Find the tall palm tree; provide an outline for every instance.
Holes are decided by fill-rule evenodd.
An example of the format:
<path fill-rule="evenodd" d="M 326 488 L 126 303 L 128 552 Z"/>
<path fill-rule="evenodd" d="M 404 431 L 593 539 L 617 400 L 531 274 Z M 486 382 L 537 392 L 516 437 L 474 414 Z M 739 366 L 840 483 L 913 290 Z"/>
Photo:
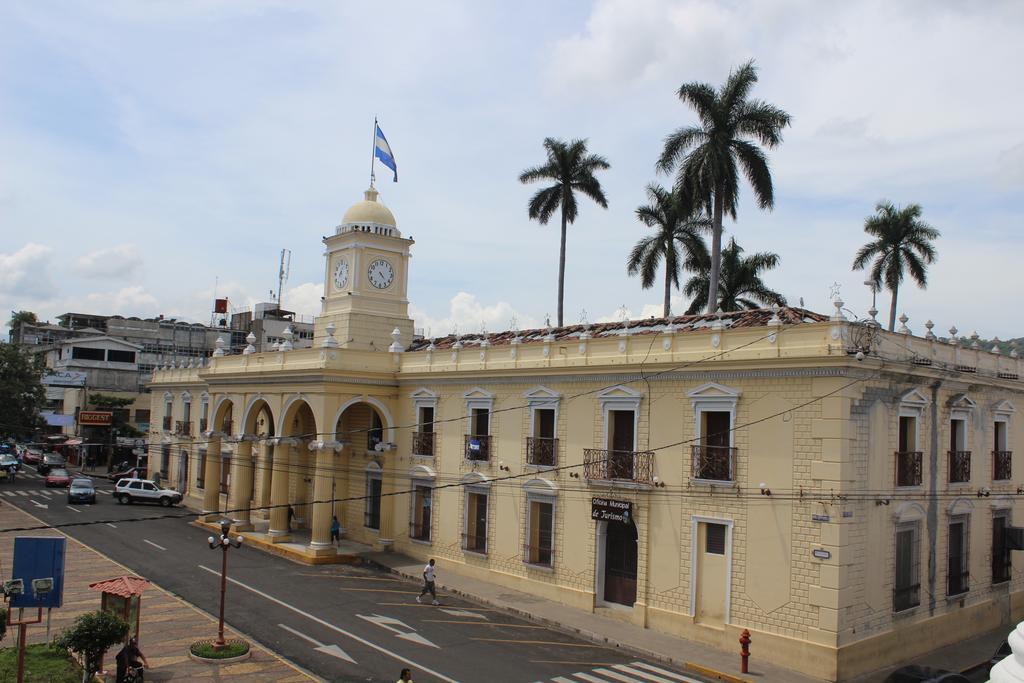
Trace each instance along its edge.
<path fill-rule="evenodd" d="M 922 208 L 917 204 L 910 204 L 903 208 L 898 207 L 887 201 L 882 201 L 876 205 L 876 213 L 865 220 L 864 231 L 876 239 L 861 247 L 853 262 L 853 270 L 865 269 L 871 261 L 870 279 L 876 290 L 881 289 L 882 282 L 892 293 L 889 320 L 889 332 L 894 330 L 896 318 L 898 290 L 907 270 L 921 288 L 925 288 L 927 283 L 926 265 L 932 263 L 936 257 L 936 251 L 931 242 L 939 237 L 941 233 L 929 224 L 921 220 Z"/>
<path fill-rule="evenodd" d="M 588 153 L 586 139 L 579 139 L 568 142 L 552 138 L 546 138 L 543 143 L 547 156 L 546 164 L 526 169 L 519 178 L 523 184 L 541 180 L 554 180 L 554 184 L 539 190 L 531 199 L 528 206 L 529 218 L 538 220 L 544 226 L 558 209 L 561 215 L 561 234 L 558 285 L 558 327 L 563 326 L 564 280 L 567 225 L 575 222 L 578 214 L 578 207 L 575 192 L 579 191 L 603 208 L 607 208 L 608 204 L 600 184 L 594 174 L 597 170 L 606 170 L 611 166 L 603 156 Z"/>
<path fill-rule="evenodd" d="M 758 79 L 754 61 L 749 61 L 733 71 L 717 92 L 710 84 L 693 82 L 683 84 L 678 91 L 679 98 L 695 109 L 701 124 L 681 127 L 667 137 L 656 169 L 667 174 L 677 169 L 676 186 L 689 186 L 704 202 L 713 222 L 711 267 L 706 300 L 713 301 L 720 275 L 723 215 L 727 213 L 735 220 L 740 170 L 746 176 L 762 209 L 772 209 L 774 200 L 772 179 L 766 156 L 757 143 L 768 149 L 776 147 L 782 140 L 781 130 L 790 124 L 790 115 L 781 109 L 748 96 Z"/>
<path fill-rule="evenodd" d="M 627 274 L 632 275 L 640 274 L 642 287 L 646 289 L 653 287 L 657 270 L 663 259 L 665 264 L 663 317 L 671 315 L 671 291 L 673 286 L 679 287 L 679 274 L 681 266 L 693 271 L 698 263 L 708 260 L 707 249 L 702 234 L 710 229 L 710 220 L 701 212 L 699 204 L 693 201 L 692 196 L 668 190 L 653 183 L 646 188 L 650 204 L 636 208 L 636 217 L 645 225 L 657 229 L 655 233 L 640 239 L 631 251 L 627 263 Z"/>
<path fill-rule="evenodd" d="M 744 249 L 737 244 L 734 238 L 722 252 L 722 258 L 717 301 L 712 305 L 708 305 L 707 295 L 711 274 L 711 260 L 707 259 L 698 264 L 698 273 L 689 279 L 684 288 L 684 294 L 693 298 L 691 305 L 687 311 L 687 315 L 697 313 L 706 306 L 708 311 L 721 310 L 726 312 L 747 309 L 756 309 L 771 305 L 786 306 L 786 298 L 765 285 L 761 278 L 761 272 L 773 269 L 778 266 L 781 258 L 776 253 L 762 252 L 743 257 Z"/>

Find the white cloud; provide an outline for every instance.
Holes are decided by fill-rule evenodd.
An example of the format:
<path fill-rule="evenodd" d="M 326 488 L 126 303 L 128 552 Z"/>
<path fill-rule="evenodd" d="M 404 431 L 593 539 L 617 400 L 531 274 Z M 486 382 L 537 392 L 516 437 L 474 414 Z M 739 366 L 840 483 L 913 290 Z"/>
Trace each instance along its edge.
<path fill-rule="evenodd" d="M 136 246 L 131 244 L 122 244 L 113 247 L 96 250 L 75 259 L 72 263 L 72 268 L 75 273 L 83 277 L 99 279 L 108 278 L 126 278 L 139 270 L 143 264 L 142 256 Z"/>
<path fill-rule="evenodd" d="M 87 294 L 84 298 L 77 302 L 69 302 L 68 309 L 72 310 L 103 314 L 117 314 L 129 316 L 150 317 L 159 314 L 159 303 L 156 297 L 141 286 L 135 285 L 108 292 L 95 292 Z"/>
<path fill-rule="evenodd" d="M 0 253 L 0 293 L 15 298 L 15 307 L 22 307 L 18 302 L 22 300 L 34 301 L 47 298 L 53 294 L 55 290 L 51 276 L 54 265 L 54 250 L 47 246 L 30 242 L 14 253 Z"/>
<path fill-rule="evenodd" d="M 457 329 L 462 334 L 479 332 L 482 326 L 489 332 L 509 330 L 514 317 L 518 329 L 525 329 L 539 327 L 540 323 L 528 316 L 518 312 L 507 302 L 499 302 L 490 306 L 480 302 L 475 295 L 464 292 L 460 292 L 450 300 L 448 314 L 440 318 L 433 317 L 413 305 L 410 306 L 410 314 L 413 318 L 417 328 L 421 328 L 427 337 L 441 337 L 452 333 Z"/>
<path fill-rule="evenodd" d="M 284 308 L 306 317 L 311 317 L 320 315 L 322 308 L 321 299 L 324 295 L 324 283 L 307 282 L 285 290 L 283 301 Z"/>

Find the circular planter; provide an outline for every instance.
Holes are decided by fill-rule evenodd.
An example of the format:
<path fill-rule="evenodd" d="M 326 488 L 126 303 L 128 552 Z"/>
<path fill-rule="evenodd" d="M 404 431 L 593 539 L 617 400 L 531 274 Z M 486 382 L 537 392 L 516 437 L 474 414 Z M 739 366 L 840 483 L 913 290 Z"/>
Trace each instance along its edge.
<path fill-rule="evenodd" d="M 226 648 L 222 651 L 215 654 L 212 648 L 214 639 L 206 639 L 193 642 L 189 649 L 189 658 L 199 661 L 218 664 L 239 662 L 248 659 L 251 655 L 251 647 L 247 641 L 240 639 L 226 639 Z"/>

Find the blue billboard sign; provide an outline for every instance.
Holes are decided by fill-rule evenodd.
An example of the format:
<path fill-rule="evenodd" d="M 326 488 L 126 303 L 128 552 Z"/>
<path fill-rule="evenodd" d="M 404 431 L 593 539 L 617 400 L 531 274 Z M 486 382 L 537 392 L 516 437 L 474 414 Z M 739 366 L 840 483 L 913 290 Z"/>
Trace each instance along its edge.
<path fill-rule="evenodd" d="M 15 537 L 12 579 L 21 579 L 23 583 L 23 593 L 11 597 L 10 606 L 14 608 L 54 607 L 58 608 L 62 606 L 66 541 L 65 537 Z M 43 579 L 52 579 L 52 586 L 44 593 L 45 582 L 32 582 Z"/>

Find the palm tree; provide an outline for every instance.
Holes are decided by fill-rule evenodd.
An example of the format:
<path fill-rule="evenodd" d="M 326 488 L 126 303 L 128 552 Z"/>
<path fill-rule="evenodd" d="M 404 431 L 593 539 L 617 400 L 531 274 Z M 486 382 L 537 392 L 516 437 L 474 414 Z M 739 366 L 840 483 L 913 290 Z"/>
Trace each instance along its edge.
<path fill-rule="evenodd" d="M 547 154 L 547 162 L 543 165 L 526 169 L 519 178 L 523 184 L 541 180 L 554 180 L 554 184 L 538 191 L 529 202 L 529 218 L 538 220 L 542 225 L 547 224 L 552 215 L 560 208 L 561 218 L 561 234 L 558 285 L 558 327 L 563 325 L 565 255 L 567 225 L 575 222 L 578 212 L 575 191 L 581 192 L 603 208 L 607 208 L 608 204 L 600 184 L 594 175 L 596 171 L 610 168 L 608 161 L 602 156 L 588 153 L 586 139 L 567 142 L 552 138 L 545 138 L 543 145 Z"/>
<path fill-rule="evenodd" d="M 926 264 L 931 264 L 936 259 L 936 252 L 931 242 L 940 236 L 940 232 L 920 219 L 922 211 L 921 205 L 913 204 L 900 208 L 887 201 L 882 201 L 876 205 L 876 213 L 865 220 L 864 231 L 876 239 L 860 248 L 853 262 L 853 270 L 865 269 L 871 261 L 870 279 L 876 290 L 881 289 L 882 282 L 892 292 L 889 320 L 889 332 L 895 328 L 898 289 L 907 270 L 921 288 L 925 288 L 927 283 Z"/>
<path fill-rule="evenodd" d="M 713 301 L 720 275 L 723 216 L 727 212 L 735 221 L 740 169 L 747 178 L 762 209 L 772 209 L 774 200 L 772 179 L 766 156 L 757 143 L 769 149 L 778 145 L 782 139 L 781 130 L 790 124 L 790 115 L 773 105 L 747 97 L 758 79 L 754 61 L 749 61 L 733 71 L 723 86 L 717 92 L 710 84 L 693 82 L 683 84 L 678 91 L 679 98 L 695 109 L 701 124 L 679 128 L 668 136 L 656 169 L 667 174 L 677 169 L 676 186 L 691 188 L 702 200 L 713 221 L 711 265 L 706 300 Z"/>
<path fill-rule="evenodd" d="M 707 249 L 702 234 L 710 229 L 710 222 L 690 196 L 668 190 L 656 184 L 650 184 L 646 189 L 650 204 L 636 208 L 636 216 L 644 225 L 658 229 L 655 233 L 639 240 L 631 251 L 627 263 L 627 272 L 630 276 L 640 274 L 643 289 L 650 289 L 654 284 L 656 272 L 663 258 L 665 262 L 665 275 L 663 317 L 669 317 L 671 313 L 670 297 L 673 285 L 678 287 L 680 266 L 693 270 L 697 263 L 708 260 Z"/>
<path fill-rule="evenodd" d="M 776 268 L 781 260 L 777 253 L 763 252 L 743 257 L 743 249 L 732 238 L 722 253 L 717 305 L 708 305 L 707 295 L 711 274 L 711 262 L 709 258 L 698 264 L 697 274 L 689 279 L 684 288 L 684 294 L 694 298 L 687 312 L 688 315 L 697 313 L 706 306 L 708 311 L 720 309 L 727 312 L 748 309 L 756 309 L 771 305 L 786 306 L 786 300 L 783 295 L 768 288 L 761 279 L 761 272 Z"/>

